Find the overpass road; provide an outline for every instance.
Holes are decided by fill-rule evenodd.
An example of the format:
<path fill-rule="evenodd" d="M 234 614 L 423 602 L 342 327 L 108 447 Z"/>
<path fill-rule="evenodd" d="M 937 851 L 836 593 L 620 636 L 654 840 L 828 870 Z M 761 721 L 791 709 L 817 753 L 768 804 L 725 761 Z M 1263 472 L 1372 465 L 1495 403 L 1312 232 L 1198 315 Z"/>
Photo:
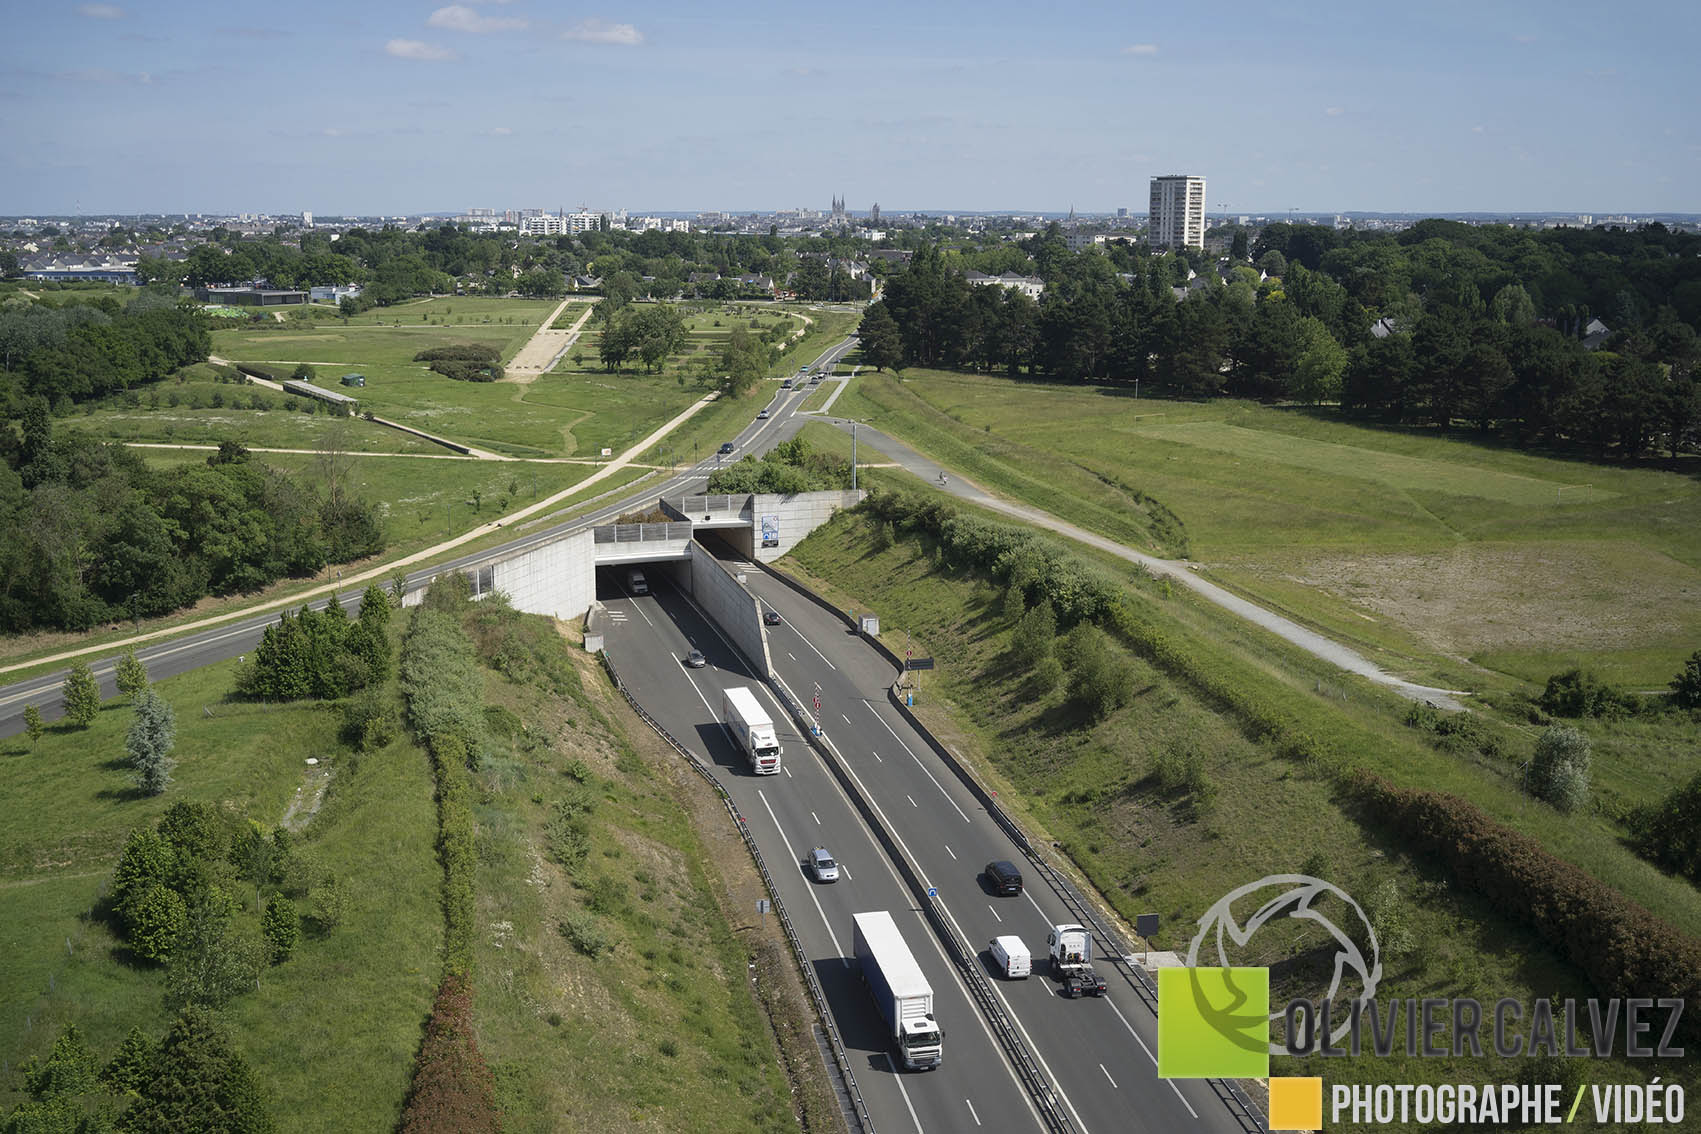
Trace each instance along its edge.
<path fill-rule="evenodd" d="M 591 512 L 548 527 L 493 548 L 447 560 L 408 574 L 409 590 L 424 584 L 436 575 L 480 563 L 554 539 L 561 534 L 608 521 L 638 506 L 653 504 L 655 497 L 700 491 L 703 481 L 719 464 L 722 458 L 712 457 L 663 479 L 623 493 Z M 253 651 L 266 627 L 279 621 L 279 611 L 273 610 L 159 641 L 136 650 L 154 681 Z M 22 733 L 24 707 L 34 704 L 48 722 L 63 716 L 61 688 L 67 671 L 59 670 L 0 686 L 0 738 Z M 761 453 L 793 435 L 808 418 L 793 419 L 808 394 L 807 389 L 779 390 L 767 407 L 772 415 L 768 421 L 753 421 L 734 438 L 735 459 L 749 453 Z M 117 695 L 113 671 L 123 651 L 116 649 L 111 655 L 88 659 L 106 698 Z M 855 346 L 854 336 L 834 345 L 817 358 L 812 367 L 831 366 Z M 358 604 L 363 587 L 338 593 L 338 600 L 351 611 Z M 328 600 L 321 599 L 306 604 L 320 610 Z"/>
<path fill-rule="evenodd" d="M 961 938 L 979 951 L 984 973 L 1080 1131 L 1249 1132 L 1258 1129 L 1217 1083 L 1160 1081 L 1156 1075 L 1156 1015 L 1148 991 L 1105 967 L 1109 996 L 1072 1002 L 1060 996 L 1042 959 L 1049 926 L 1079 920 L 1048 880 L 1029 871 L 1023 896 L 992 897 L 980 874 L 991 859 L 1024 860 L 1010 837 L 887 699 L 892 665 L 832 614 L 752 566 L 744 572 L 750 589 L 783 623 L 766 631 L 776 677 L 795 703 L 808 708 L 819 685 L 822 730 L 853 782 L 917 868 Z M 939 966 L 928 923 L 913 913 L 914 902 L 879 865 L 880 850 L 818 757 L 765 689 L 775 720 L 786 728 L 786 776 L 751 776 L 717 726 L 718 690 L 728 684 L 758 684 L 730 645 L 690 599 L 664 582 L 653 596 L 609 602 L 618 617 L 606 638 L 607 650 L 634 694 L 675 736 L 715 759 L 766 857 L 793 863 L 819 841 L 851 865 L 852 883 L 812 888 L 799 872 L 780 896 L 799 925 L 818 971 L 824 974 L 848 954 L 849 911 L 892 907 L 937 991 L 953 971 Z M 999 1049 L 986 1050 L 978 1028 L 965 1026 L 974 1005 L 954 990 L 939 1010 L 947 1035 L 947 1068 L 930 1075 L 903 1075 L 917 1130 L 969 1129 L 950 1118 L 962 1095 L 986 1123 L 993 1091 L 1015 1082 Z M 985 952 L 992 936 L 1018 934 L 1036 955 L 1035 974 L 1026 981 L 1001 981 Z M 859 1058 L 875 1064 L 881 1045 L 863 1049 L 874 1008 L 861 996 L 831 1004 L 848 1044 L 856 1036 Z M 679 662 L 692 644 L 710 656 L 712 669 L 689 672 Z M 1018 1111 L 1007 1103 L 990 1129 L 1010 1129 Z M 881 1130 L 913 1128 L 911 1123 L 890 1124 L 875 1116 Z"/>

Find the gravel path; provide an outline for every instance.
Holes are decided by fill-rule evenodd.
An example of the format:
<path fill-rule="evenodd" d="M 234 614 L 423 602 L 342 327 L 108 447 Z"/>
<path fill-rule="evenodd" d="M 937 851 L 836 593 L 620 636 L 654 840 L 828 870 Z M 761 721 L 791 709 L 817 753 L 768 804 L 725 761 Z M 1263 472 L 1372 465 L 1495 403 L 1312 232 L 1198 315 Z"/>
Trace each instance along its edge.
<path fill-rule="evenodd" d="M 1050 513 L 998 497 L 920 454 L 903 443 L 859 422 L 857 440 L 882 452 L 908 471 L 935 486 L 941 474 L 948 476 L 943 492 L 1067 537 L 1141 566 L 1156 576 L 1165 577 L 1317 657 L 1388 688 L 1409 699 L 1455 712 L 1466 708 L 1458 698 L 1470 693 L 1420 685 L 1390 674 L 1354 650 L 1234 594 L 1198 576 L 1190 564 L 1150 556 L 1076 526 Z M 840 419 L 823 419 L 848 433 L 851 423 Z"/>

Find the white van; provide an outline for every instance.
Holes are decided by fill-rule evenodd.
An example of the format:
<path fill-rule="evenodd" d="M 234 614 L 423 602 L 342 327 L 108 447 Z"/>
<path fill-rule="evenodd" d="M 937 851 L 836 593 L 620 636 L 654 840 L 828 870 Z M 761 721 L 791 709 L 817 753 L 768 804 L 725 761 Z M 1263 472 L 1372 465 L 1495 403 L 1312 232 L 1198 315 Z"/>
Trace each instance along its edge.
<path fill-rule="evenodd" d="M 638 570 L 631 570 L 628 575 L 628 588 L 635 595 L 647 595 L 649 590 L 644 574 Z"/>
<path fill-rule="evenodd" d="M 1032 972 L 1031 957 L 1028 949 L 1018 936 L 999 936 L 989 941 L 989 954 L 1007 979 L 1026 979 Z"/>

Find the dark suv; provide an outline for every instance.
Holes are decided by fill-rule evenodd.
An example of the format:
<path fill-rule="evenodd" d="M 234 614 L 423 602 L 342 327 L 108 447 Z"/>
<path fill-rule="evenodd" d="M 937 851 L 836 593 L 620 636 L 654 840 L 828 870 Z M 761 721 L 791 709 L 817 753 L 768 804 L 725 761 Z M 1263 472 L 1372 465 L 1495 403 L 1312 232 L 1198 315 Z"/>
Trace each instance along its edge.
<path fill-rule="evenodd" d="M 985 873 L 992 890 L 1000 896 L 1015 896 L 1021 894 L 1023 885 L 1021 873 L 1013 863 L 1007 860 L 999 860 L 987 863 Z"/>

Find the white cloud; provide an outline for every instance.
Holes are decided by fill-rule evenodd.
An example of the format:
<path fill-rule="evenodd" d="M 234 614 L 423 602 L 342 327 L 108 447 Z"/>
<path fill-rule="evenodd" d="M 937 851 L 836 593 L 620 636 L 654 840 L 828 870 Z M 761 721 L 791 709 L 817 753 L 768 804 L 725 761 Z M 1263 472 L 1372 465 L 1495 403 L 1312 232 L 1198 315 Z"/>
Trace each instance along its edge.
<path fill-rule="evenodd" d="M 1121 49 L 1121 54 L 1132 56 L 1155 56 L 1159 51 L 1158 45 L 1149 43 L 1141 43 L 1127 46 Z"/>
<path fill-rule="evenodd" d="M 346 133 L 343 129 L 335 127 L 328 127 L 321 131 L 322 135 L 328 137 L 342 137 Z"/>
<path fill-rule="evenodd" d="M 1476 133 L 1485 133 L 1485 126 L 1479 124 L 1471 127 L 1471 132 Z"/>
<path fill-rule="evenodd" d="M 562 38 L 584 42 L 625 46 L 638 46 L 644 42 L 644 35 L 631 24 L 610 24 L 594 17 L 563 33 Z"/>
<path fill-rule="evenodd" d="M 1330 106 L 1325 109 L 1326 115 L 1331 117 L 1343 115 L 1344 109 L 1338 106 Z"/>
<path fill-rule="evenodd" d="M 388 41 L 385 48 L 387 54 L 399 58 L 423 61 L 443 61 L 457 59 L 456 53 L 446 48 L 416 40 L 398 38 Z"/>
<path fill-rule="evenodd" d="M 471 8 L 461 4 L 455 4 L 440 8 L 433 12 L 427 22 L 430 27 L 475 34 L 524 29 L 527 25 L 525 18 L 483 16 Z"/>
<path fill-rule="evenodd" d="M 117 5 L 106 3 L 86 3 L 78 6 L 77 10 L 83 17 L 102 20 L 114 20 L 121 19 L 124 14 L 123 9 Z"/>
<path fill-rule="evenodd" d="M 488 132 L 495 136 L 507 136 L 512 135 L 513 131 L 510 127 L 494 127 Z"/>

